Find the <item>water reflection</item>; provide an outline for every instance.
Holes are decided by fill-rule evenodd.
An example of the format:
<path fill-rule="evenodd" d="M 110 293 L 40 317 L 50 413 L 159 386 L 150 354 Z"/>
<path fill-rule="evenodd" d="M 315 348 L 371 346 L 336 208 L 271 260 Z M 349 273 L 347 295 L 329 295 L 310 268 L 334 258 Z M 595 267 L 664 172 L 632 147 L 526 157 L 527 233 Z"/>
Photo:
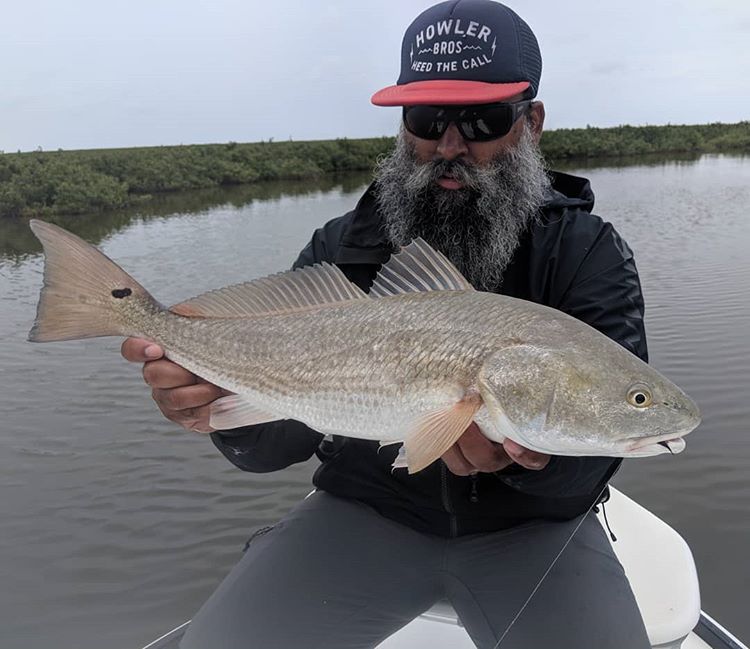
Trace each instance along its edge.
<path fill-rule="evenodd" d="M 265 201 L 330 192 L 336 190 L 347 195 L 370 181 L 370 175 L 367 171 L 348 174 L 334 174 L 315 179 L 265 182 L 241 186 L 219 187 L 172 193 L 157 194 L 139 204 L 120 210 L 92 214 L 48 217 L 43 218 L 71 231 L 95 245 L 112 234 L 126 227 L 137 219 L 145 221 L 160 217 L 176 217 L 190 213 L 196 214 L 222 206 L 242 208 L 256 201 Z M 27 255 L 41 253 L 41 245 L 31 231 L 26 219 L 0 219 L 0 256 L 16 262 Z"/>
<path fill-rule="evenodd" d="M 334 174 L 312 179 L 262 182 L 248 185 L 209 188 L 182 192 L 158 194 L 144 198 L 142 202 L 124 209 L 94 214 L 44 217 L 49 221 L 57 224 L 96 244 L 138 219 L 145 221 L 159 217 L 175 217 L 189 213 L 196 214 L 222 206 L 242 208 L 254 202 L 324 193 L 336 190 L 348 195 L 370 182 L 372 173 L 366 172 L 355 172 L 346 174 Z M 603 157 L 580 160 L 562 160 L 550 161 L 550 167 L 562 171 L 584 173 L 602 169 L 663 168 L 687 168 L 721 158 L 735 160 L 740 163 L 747 159 L 747 154 L 704 154 L 680 153 L 676 154 L 654 154 L 635 156 Z M 27 255 L 41 252 L 41 246 L 31 232 L 25 219 L 0 219 L 0 258 L 17 261 Z"/>
<path fill-rule="evenodd" d="M 709 160 L 721 157 L 727 159 L 732 158 L 742 161 L 748 157 L 745 153 L 722 154 L 707 154 L 683 152 L 670 154 L 658 153 L 622 156 L 587 158 L 589 159 L 558 160 L 550 161 L 550 166 L 555 169 L 563 171 L 572 171 L 583 172 L 598 169 L 621 169 L 637 167 L 678 167 L 691 166 L 703 160 Z"/>

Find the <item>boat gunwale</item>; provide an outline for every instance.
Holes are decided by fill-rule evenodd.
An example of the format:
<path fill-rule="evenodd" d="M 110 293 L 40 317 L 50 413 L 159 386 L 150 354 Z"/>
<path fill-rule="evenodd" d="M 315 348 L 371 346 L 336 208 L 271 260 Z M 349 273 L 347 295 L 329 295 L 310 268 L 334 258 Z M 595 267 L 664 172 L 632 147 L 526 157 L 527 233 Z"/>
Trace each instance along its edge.
<path fill-rule="evenodd" d="M 704 611 L 700 611 L 700 620 L 692 632 L 709 645 L 713 649 L 750 649 L 730 632 Z M 184 634 L 190 620 L 182 624 L 142 648 L 145 649 L 177 649 L 176 643 Z M 460 625 L 458 619 L 442 614 L 432 614 L 428 611 L 419 617 L 432 622 L 447 624 Z"/>
<path fill-rule="evenodd" d="M 724 627 L 709 615 L 701 610 L 699 621 L 693 631 L 699 638 L 708 644 L 714 649 L 750 649 Z M 723 643 L 716 646 L 715 641 Z"/>

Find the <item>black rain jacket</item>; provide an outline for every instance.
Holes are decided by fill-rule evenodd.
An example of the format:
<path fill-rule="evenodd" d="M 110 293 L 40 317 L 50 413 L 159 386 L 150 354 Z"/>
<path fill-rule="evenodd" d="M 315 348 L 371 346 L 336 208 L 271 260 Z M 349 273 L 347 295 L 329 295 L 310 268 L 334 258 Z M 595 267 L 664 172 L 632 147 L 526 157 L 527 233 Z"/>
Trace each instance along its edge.
<path fill-rule="evenodd" d="M 537 472 L 514 465 L 498 472 L 462 477 L 452 474 L 440 460 L 415 475 L 390 470 L 398 444 L 379 449 L 377 442 L 341 437 L 327 438 L 298 421 L 284 420 L 211 434 L 214 443 L 233 464 L 247 471 L 268 473 L 308 459 L 316 452 L 322 463 L 312 479 L 316 487 L 338 496 L 361 500 L 385 516 L 422 531 L 446 537 L 504 529 L 535 518 L 569 519 L 587 511 L 621 463 L 617 459 L 601 457 L 553 457 L 546 468 Z M 553 188 L 542 210 L 542 219 L 525 235 L 504 275 L 500 293 L 554 307 L 591 325 L 646 361 L 647 351 L 643 320 L 644 307 L 639 279 L 631 250 L 610 224 L 591 214 L 594 198 L 588 180 L 552 171 Z M 392 253 L 383 233 L 371 186 L 353 210 L 318 229 L 293 266 L 299 267 L 325 261 L 336 264 L 358 286 L 367 292 L 379 268 Z"/>

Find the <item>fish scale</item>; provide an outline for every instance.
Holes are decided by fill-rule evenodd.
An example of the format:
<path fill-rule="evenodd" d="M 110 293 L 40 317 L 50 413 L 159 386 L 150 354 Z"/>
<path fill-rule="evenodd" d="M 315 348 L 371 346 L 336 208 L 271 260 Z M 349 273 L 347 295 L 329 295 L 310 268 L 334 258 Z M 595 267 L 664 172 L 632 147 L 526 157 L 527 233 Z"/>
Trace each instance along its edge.
<path fill-rule="evenodd" d="M 433 298 L 424 300 L 422 295 L 407 295 L 402 298 L 386 298 L 362 304 L 354 302 L 329 310 L 325 319 L 314 316 L 271 316 L 233 321 L 194 321 L 186 328 L 178 315 L 155 320 L 156 327 L 132 333 L 148 337 L 170 351 L 169 355 L 191 371 L 230 391 L 253 395 L 266 408 L 309 417 L 315 412 L 326 418 L 327 429 L 353 431 L 353 436 L 375 439 L 401 439 L 404 419 L 429 411 L 445 401 L 446 391 L 454 399 L 460 390 L 475 384 L 482 358 L 498 336 L 478 331 L 458 332 L 472 337 L 470 342 L 456 337 L 451 320 L 453 307 Z M 452 301 L 481 299 L 481 293 L 452 296 Z M 203 341 L 213 341 L 209 349 Z M 431 322 L 427 331 L 424 322 Z"/>

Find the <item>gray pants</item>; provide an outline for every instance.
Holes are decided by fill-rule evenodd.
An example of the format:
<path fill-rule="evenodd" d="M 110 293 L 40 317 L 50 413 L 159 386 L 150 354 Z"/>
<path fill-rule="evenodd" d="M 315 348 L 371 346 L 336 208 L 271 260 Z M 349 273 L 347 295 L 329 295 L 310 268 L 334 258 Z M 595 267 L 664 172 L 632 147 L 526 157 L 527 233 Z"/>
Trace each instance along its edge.
<path fill-rule="evenodd" d="M 483 649 L 493 649 L 502 635 L 581 518 L 566 522 L 533 521 L 506 531 L 447 539 L 420 533 L 381 516 L 366 505 L 317 491 L 293 510 L 269 532 L 254 538 L 240 561 L 195 616 L 180 647 L 186 649 L 370 649 L 444 597 L 451 602 L 475 644 Z M 648 649 L 650 645 L 628 581 L 596 517 L 590 513 L 531 601 L 503 641 L 500 649 L 541 649 L 549 646 L 570 649 Z"/>

